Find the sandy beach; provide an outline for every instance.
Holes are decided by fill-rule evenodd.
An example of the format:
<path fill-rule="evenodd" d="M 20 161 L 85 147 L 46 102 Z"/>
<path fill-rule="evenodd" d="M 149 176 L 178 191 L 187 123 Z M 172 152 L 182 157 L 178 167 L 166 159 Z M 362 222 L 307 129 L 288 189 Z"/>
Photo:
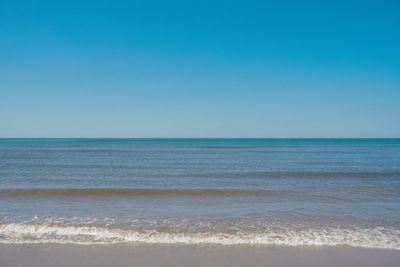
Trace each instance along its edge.
<path fill-rule="evenodd" d="M 400 258 L 400 250 L 365 249 L 345 247 L 337 248 L 314 248 L 268 247 L 262 246 L 258 247 L 240 246 L 206 246 L 152 245 L 25 245 L 0 245 L 0 266 L 4 267 L 19 266 L 39 266 L 43 267 L 52 266 L 170 266 L 286 266 L 358 266 L 362 267 L 373 266 L 399 266 Z"/>

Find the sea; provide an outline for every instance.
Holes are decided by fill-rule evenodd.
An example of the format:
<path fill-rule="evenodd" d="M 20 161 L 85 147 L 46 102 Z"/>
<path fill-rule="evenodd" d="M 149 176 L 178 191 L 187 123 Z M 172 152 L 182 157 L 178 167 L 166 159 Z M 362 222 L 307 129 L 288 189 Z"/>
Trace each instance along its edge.
<path fill-rule="evenodd" d="M 400 250 L 400 139 L 0 139 L 0 244 L 78 244 L 82 245 L 126 243 L 133 244 L 176 244 L 234 246 L 276 246 L 307 247 L 337 246 L 377 248 Z"/>

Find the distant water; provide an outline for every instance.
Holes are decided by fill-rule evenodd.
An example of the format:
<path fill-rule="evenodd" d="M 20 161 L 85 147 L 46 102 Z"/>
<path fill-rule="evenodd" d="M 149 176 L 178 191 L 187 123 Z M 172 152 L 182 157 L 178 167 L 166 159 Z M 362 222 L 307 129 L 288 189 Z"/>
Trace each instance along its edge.
<path fill-rule="evenodd" d="M 195 244 L 315 246 L 346 246 L 400 249 L 400 139 L 0 139 L 0 243 L 51 243 L 104 244 L 125 242 L 136 243 L 172 243 Z"/>

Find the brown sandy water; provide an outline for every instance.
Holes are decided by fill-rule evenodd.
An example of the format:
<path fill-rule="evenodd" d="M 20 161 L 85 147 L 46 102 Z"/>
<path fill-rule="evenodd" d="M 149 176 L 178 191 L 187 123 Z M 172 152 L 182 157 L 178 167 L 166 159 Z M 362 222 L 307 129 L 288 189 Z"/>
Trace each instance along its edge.
<path fill-rule="evenodd" d="M 272 266 L 276 267 L 285 266 L 311 267 L 316 266 L 358 266 L 362 267 L 389 266 L 399 266 L 400 260 L 400 251 L 392 250 L 349 248 L 314 248 L 262 247 L 230 246 L 190 246 L 168 245 L 91 245 L 87 246 L 75 245 L 0 245 L 0 266 L 5 267 L 24 266 L 39 266 L 43 267 L 58 266 L 96 266 L 100 267 L 113 266 L 138 266 L 142 267 L 151 266 L 234 266 Z"/>

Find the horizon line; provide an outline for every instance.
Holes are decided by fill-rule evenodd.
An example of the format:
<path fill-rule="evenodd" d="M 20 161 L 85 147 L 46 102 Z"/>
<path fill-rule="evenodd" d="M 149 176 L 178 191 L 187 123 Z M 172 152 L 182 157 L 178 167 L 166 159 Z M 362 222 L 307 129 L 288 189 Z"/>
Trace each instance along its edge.
<path fill-rule="evenodd" d="M 400 137 L 0 137 L 0 139 L 148 139 L 146 140 L 153 139 L 400 139 Z"/>

